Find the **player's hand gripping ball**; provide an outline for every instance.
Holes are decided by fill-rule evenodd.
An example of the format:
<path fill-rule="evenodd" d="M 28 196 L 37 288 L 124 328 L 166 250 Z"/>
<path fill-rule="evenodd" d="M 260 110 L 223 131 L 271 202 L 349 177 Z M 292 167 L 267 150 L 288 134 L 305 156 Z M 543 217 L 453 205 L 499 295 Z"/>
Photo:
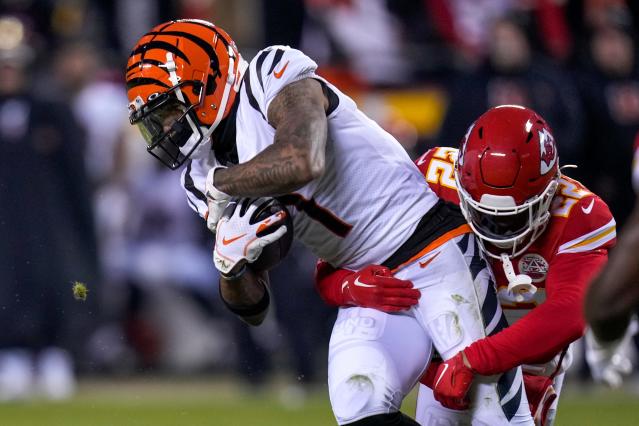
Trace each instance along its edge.
<path fill-rule="evenodd" d="M 236 274 L 248 263 L 254 271 L 268 271 L 278 264 L 288 253 L 293 239 L 293 228 L 291 216 L 286 208 L 277 200 L 273 198 L 243 198 L 230 200 L 217 224 L 216 241 L 214 252 L 214 262 L 217 269 L 226 277 Z"/>

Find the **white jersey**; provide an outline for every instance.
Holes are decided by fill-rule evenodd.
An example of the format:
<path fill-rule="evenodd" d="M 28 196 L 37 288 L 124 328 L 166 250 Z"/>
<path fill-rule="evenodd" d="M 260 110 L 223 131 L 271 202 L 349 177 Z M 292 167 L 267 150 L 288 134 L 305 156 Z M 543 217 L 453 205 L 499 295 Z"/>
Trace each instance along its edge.
<path fill-rule="evenodd" d="M 239 163 L 246 163 L 274 142 L 275 129 L 266 121 L 269 104 L 286 85 L 305 78 L 315 78 L 324 84 L 329 101 L 325 172 L 322 176 L 310 182 L 292 194 L 284 197 L 293 216 L 295 235 L 317 255 L 334 265 L 356 270 L 368 264 L 383 262 L 408 239 L 425 213 L 436 203 L 437 198 L 400 144 L 389 134 L 358 110 L 355 102 L 316 74 L 317 64 L 300 51 L 284 46 L 272 46 L 259 52 L 250 63 L 242 84 L 236 116 L 236 141 Z M 190 204 L 202 217 L 208 208 L 203 196 L 207 172 L 216 163 L 212 154 L 208 159 L 194 158 L 184 171 L 182 180 L 187 192 Z"/>

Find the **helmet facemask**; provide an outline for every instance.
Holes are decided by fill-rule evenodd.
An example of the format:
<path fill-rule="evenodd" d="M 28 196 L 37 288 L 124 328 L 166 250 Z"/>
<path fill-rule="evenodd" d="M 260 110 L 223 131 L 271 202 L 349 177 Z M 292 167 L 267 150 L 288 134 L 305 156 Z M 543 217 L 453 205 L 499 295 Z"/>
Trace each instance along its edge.
<path fill-rule="evenodd" d="M 199 125 L 195 112 L 196 105 L 189 105 L 188 100 L 180 101 L 174 92 L 188 86 L 193 86 L 193 91 L 202 90 L 202 85 L 189 82 L 185 84 L 178 84 L 166 92 L 158 94 L 138 109 L 132 111 L 130 115 L 130 123 L 138 126 L 143 137 L 147 143 L 147 151 L 160 160 L 163 164 L 172 169 L 177 169 L 188 159 L 203 141 L 206 129 Z"/>
<path fill-rule="evenodd" d="M 460 207 L 463 214 L 475 234 L 485 253 L 494 258 L 500 259 L 500 255 L 505 252 L 509 257 L 516 257 L 524 253 L 537 238 L 544 232 L 550 218 L 550 207 L 558 185 L 558 176 L 551 180 L 543 192 L 533 197 L 520 205 L 516 205 L 514 198 L 507 196 L 497 196 L 485 194 L 480 201 L 474 200 L 464 189 L 460 184 L 458 174 L 455 173 L 456 184 L 460 195 Z"/>

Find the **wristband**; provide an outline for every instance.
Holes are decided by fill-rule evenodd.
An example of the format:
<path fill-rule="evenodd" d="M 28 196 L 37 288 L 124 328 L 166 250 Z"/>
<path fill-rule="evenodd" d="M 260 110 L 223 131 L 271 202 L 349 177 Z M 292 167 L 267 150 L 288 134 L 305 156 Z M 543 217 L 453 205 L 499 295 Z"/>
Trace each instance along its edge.
<path fill-rule="evenodd" d="M 225 274 L 220 272 L 221 277 L 228 281 L 236 281 L 240 279 L 243 275 L 246 272 L 247 268 L 246 264 L 243 264 L 239 271 L 234 274 Z"/>
<path fill-rule="evenodd" d="M 206 196 L 211 199 L 220 201 L 224 200 L 228 200 L 231 196 L 220 190 L 215 187 L 214 180 L 214 176 L 215 172 L 219 169 L 225 169 L 228 167 L 222 166 L 215 166 L 209 170 L 207 175 L 206 186 Z"/>
<path fill-rule="evenodd" d="M 221 287 L 219 287 L 220 297 L 222 301 L 225 305 L 229 311 L 238 316 L 243 317 L 249 317 L 258 315 L 262 313 L 269 307 L 270 301 L 270 295 L 267 286 L 261 281 L 259 282 L 262 283 L 264 289 L 264 293 L 260 300 L 254 304 L 250 305 L 233 305 L 228 303 L 223 297 L 221 293 Z"/>

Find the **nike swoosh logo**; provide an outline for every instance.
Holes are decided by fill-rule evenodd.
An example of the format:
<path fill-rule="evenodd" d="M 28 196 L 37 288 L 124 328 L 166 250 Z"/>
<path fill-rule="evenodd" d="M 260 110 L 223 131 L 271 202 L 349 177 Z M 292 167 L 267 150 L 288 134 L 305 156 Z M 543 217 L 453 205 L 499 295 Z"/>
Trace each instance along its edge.
<path fill-rule="evenodd" d="M 269 227 L 271 224 L 271 222 L 270 218 L 268 218 L 264 220 L 264 222 L 259 225 L 257 230 L 256 233 L 258 234 Z M 284 218 L 286 214 L 282 211 L 278 212 L 277 211 L 275 218 L 275 222 L 276 222 Z"/>
<path fill-rule="evenodd" d="M 423 262 L 419 262 L 420 267 L 422 268 L 426 268 L 441 252 L 437 252 L 437 253 L 425 261 Z"/>
<path fill-rule="evenodd" d="M 287 61 L 285 65 L 278 71 L 273 70 L 273 74 L 275 78 L 280 79 L 285 71 L 289 63 L 289 61 Z"/>
<path fill-rule="evenodd" d="M 359 281 L 359 276 L 355 279 L 354 284 L 355 286 L 364 287 L 375 287 L 375 285 L 362 283 L 363 282 Z"/>
<path fill-rule="evenodd" d="M 233 238 L 227 239 L 224 237 L 222 241 L 223 245 L 227 245 L 245 236 L 246 234 L 247 233 L 243 234 L 242 234 Z"/>
<path fill-rule="evenodd" d="M 591 213 L 592 210 L 594 205 L 595 199 L 593 198 L 590 203 L 588 207 L 584 208 L 583 205 L 581 208 L 584 213 L 585 214 L 587 215 Z"/>
<path fill-rule="evenodd" d="M 444 368 L 442 372 L 436 382 L 434 386 L 434 388 L 436 388 L 446 372 L 449 366 L 448 364 L 444 364 Z"/>
<path fill-rule="evenodd" d="M 341 292 L 343 293 L 345 289 L 348 285 L 348 281 L 344 281 L 342 284 L 341 288 Z"/>

